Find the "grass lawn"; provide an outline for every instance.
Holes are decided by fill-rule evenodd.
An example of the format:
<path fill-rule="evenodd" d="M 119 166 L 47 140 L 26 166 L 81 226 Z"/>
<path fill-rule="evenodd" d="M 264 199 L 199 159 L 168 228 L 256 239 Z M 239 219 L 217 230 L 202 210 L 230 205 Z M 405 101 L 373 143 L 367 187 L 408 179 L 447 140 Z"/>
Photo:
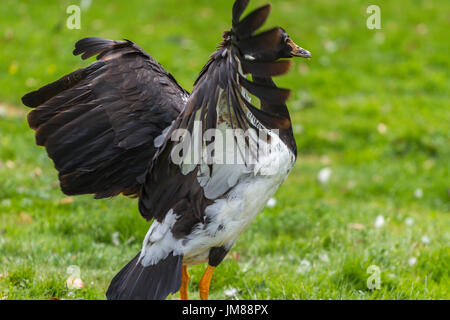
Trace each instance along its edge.
<path fill-rule="evenodd" d="M 368 1 L 276 0 L 267 26 L 282 25 L 296 42 L 313 53 L 313 60 L 297 60 L 291 74 L 278 79 L 278 84 L 294 90 L 289 103 L 299 149 L 298 162 L 289 178 L 275 196 L 276 204 L 264 209 L 216 271 L 212 282 L 210 298 L 218 299 L 450 299 L 450 293 L 450 82 L 449 1 L 429 0 Z M 87 64 L 71 54 L 75 41 L 86 36 L 133 40 L 155 57 L 190 91 L 198 73 L 221 38 L 221 33 L 230 27 L 232 1 L 131 0 L 119 1 L 96 0 L 82 10 L 81 30 L 69 30 L 65 25 L 67 6 L 81 1 L 29 1 L 2 0 L 0 14 L 0 299 L 103 299 L 110 280 L 139 250 L 150 224 L 140 217 L 136 201 L 124 197 L 95 201 L 89 196 L 67 198 L 59 190 L 56 172 L 44 149 L 34 145 L 34 137 L 25 120 L 26 109 L 19 103 L 22 95 Z M 381 30 L 368 30 L 366 9 L 372 3 L 381 7 Z M 78 290 L 67 289 L 68 267 L 72 265 L 78 266 L 85 286 Z M 190 298 L 198 299 L 198 282 L 206 266 L 191 267 Z M 367 284 L 377 274 L 367 271 L 374 264 L 380 272 L 380 289 L 368 289 Z M 317 176 L 322 169 L 332 174 L 327 182 L 319 183 Z M 252 9 L 269 0 L 252 0 Z"/>

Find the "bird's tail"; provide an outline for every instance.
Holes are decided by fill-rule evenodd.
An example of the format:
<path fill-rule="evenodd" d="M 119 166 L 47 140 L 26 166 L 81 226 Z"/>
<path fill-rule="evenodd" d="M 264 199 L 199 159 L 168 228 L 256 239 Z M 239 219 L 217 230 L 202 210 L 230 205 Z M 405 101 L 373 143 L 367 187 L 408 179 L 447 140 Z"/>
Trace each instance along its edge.
<path fill-rule="evenodd" d="M 174 293 L 179 290 L 181 285 L 182 255 L 176 255 L 170 254 L 164 259 L 153 265 L 143 266 L 139 260 L 140 254 L 139 252 L 136 257 L 131 260 L 113 279 L 106 294 L 108 300 L 164 300 L 170 293 Z"/>

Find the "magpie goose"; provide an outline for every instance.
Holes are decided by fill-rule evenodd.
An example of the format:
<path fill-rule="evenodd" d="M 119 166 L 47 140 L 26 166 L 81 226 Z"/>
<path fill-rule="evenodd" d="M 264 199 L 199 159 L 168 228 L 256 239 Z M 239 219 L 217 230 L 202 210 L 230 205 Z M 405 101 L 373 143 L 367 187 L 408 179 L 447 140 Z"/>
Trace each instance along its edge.
<path fill-rule="evenodd" d="M 257 34 L 269 15 L 272 6 L 266 5 L 241 18 L 250 0 L 236 0 L 232 10 L 232 29 L 223 33 L 223 40 L 199 74 L 190 94 L 152 57 L 130 40 L 116 41 L 98 38 L 85 38 L 76 43 L 74 53 L 85 59 L 96 56 L 97 61 L 33 92 L 27 94 L 21 99 L 25 105 L 34 109 L 28 114 L 28 125 L 36 131 L 36 144 L 44 146 L 59 173 L 61 190 L 68 195 L 94 194 L 96 199 L 112 197 L 121 194 L 138 197 L 140 214 L 148 221 L 153 221 L 142 245 L 142 249 L 113 279 L 106 294 L 108 299 L 164 299 L 170 294 L 179 291 L 182 299 L 187 299 L 188 273 L 186 266 L 205 263 L 209 264 L 200 282 L 200 298 L 207 299 L 213 271 L 225 257 L 239 236 L 248 226 L 287 177 L 296 160 L 297 148 L 286 103 L 291 91 L 277 87 L 272 78 L 287 72 L 291 66 L 291 57 L 311 57 L 310 53 L 293 42 L 284 29 L 278 27 Z"/>

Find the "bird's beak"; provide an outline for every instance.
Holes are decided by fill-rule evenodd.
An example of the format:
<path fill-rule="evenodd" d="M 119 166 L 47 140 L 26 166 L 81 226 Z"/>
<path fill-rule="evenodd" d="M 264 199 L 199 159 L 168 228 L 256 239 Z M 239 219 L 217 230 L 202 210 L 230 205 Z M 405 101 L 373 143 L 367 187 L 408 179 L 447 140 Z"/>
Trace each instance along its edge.
<path fill-rule="evenodd" d="M 308 50 L 304 49 L 296 44 L 295 44 L 291 39 L 289 44 L 292 49 L 291 54 L 293 57 L 297 57 L 310 58 L 312 57 L 310 52 Z"/>

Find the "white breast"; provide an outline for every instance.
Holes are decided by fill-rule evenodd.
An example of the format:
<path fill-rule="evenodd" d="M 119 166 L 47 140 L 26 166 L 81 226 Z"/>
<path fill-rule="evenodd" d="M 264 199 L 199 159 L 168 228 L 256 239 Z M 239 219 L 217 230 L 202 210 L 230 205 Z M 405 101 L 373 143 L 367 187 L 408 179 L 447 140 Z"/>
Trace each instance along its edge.
<path fill-rule="evenodd" d="M 207 260 L 210 248 L 225 245 L 228 249 L 232 246 L 238 237 L 250 224 L 287 177 L 295 162 L 295 156 L 280 139 L 273 133 L 272 140 L 277 151 L 261 156 L 258 161 L 253 167 L 251 173 L 245 170 L 241 170 L 242 173 L 235 184 L 225 197 L 215 200 L 213 204 L 206 208 L 205 214 L 209 222 L 205 230 L 203 225 L 199 225 L 190 236 L 183 250 L 185 264 L 194 264 L 201 263 Z M 221 167 L 217 173 L 221 176 L 227 176 L 223 171 L 230 170 L 226 167 Z"/>

